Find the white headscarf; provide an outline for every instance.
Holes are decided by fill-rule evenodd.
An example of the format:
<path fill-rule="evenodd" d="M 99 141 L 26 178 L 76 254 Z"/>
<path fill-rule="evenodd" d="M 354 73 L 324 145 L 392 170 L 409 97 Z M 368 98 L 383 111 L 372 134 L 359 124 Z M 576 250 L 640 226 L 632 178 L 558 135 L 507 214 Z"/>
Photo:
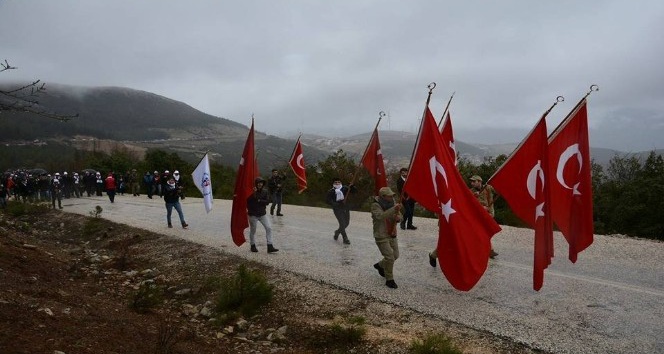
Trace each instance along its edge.
<path fill-rule="evenodd" d="M 333 185 L 333 189 L 334 188 L 336 195 L 336 200 L 337 202 L 345 199 L 342 189 L 342 185 L 341 184 L 337 186 Z"/>

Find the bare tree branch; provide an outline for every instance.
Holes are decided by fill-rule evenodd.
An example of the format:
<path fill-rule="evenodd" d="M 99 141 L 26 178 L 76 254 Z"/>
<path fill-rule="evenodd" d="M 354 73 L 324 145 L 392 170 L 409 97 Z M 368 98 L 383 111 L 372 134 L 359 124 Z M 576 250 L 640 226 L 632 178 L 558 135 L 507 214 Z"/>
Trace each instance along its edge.
<path fill-rule="evenodd" d="M 8 90 L 0 90 L 0 114 L 4 111 L 21 112 L 25 112 L 34 114 L 48 118 L 63 121 L 68 121 L 79 116 L 78 114 L 74 115 L 64 115 L 47 111 L 39 107 L 39 103 L 36 99 L 40 93 L 47 91 L 44 83 L 40 84 L 40 79 L 29 84 Z M 0 63 L 0 72 L 17 69 L 9 64 L 5 58 L 4 63 Z"/>

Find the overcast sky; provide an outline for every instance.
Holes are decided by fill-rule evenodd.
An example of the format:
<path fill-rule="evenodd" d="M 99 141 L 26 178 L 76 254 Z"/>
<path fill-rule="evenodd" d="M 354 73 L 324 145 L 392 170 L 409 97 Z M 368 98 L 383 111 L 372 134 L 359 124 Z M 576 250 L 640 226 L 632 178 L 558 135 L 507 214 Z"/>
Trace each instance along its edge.
<path fill-rule="evenodd" d="M 148 91 L 186 103 L 201 111 L 249 125 L 254 113 L 257 130 L 281 136 L 311 133 L 333 136 L 343 136 L 372 131 L 381 110 L 389 114 L 379 128 L 416 132 L 430 82 L 437 82 L 430 104 L 435 115 L 440 116 L 451 93 L 456 92 L 450 108 L 456 138 L 464 142 L 493 144 L 520 141 L 559 94 L 566 99 L 550 113 L 547 123 L 551 132 L 594 83 L 601 89 L 590 95 L 588 103 L 591 146 L 636 151 L 664 148 L 664 0 L 577 1 L 573 0 L 543 1 L 522 0 L 488 1 L 317 1 L 117 0 L 0 0 L 0 57 L 19 69 L 0 74 L 3 81 L 40 79 L 44 82 L 89 86 L 118 86 Z"/>

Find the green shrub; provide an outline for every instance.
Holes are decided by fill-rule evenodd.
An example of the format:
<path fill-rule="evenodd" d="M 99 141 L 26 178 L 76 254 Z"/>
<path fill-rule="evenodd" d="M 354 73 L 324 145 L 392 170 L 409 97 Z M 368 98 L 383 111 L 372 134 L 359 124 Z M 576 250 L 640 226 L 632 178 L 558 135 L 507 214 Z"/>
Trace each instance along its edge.
<path fill-rule="evenodd" d="M 13 216 L 16 217 L 24 215 L 38 215 L 47 213 L 50 209 L 47 204 L 41 203 L 37 204 L 17 202 L 7 203 L 6 211 Z"/>
<path fill-rule="evenodd" d="M 96 217 L 92 217 L 94 218 L 88 218 L 83 227 L 83 231 L 82 231 L 84 236 L 93 236 L 104 229 L 104 223 L 103 219 Z"/>
<path fill-rule="evenodd" d="M 147 283 L 143 283 L 139 288 L 133 295 L 130 302 L 130 308 L 139 313 L 146 313 L 151 311 L 155 307 L 162 302 L 163 296 L 163 290 L 155 284 Z"/>
<path fill-rule="evenodd" d="M 331 334 L 329 338 L 331 342 L 336 343 L 341 346 L 351 346 L 356 344 L 362 341 L 367 331 L 366 327 L 362 324 L 355 324 L 345 323 L 347 324 L 339 323 L 335 323 L 330 326 Z"/>
<path fill-rule="evenodd" d="M 92 217 L 97 218 L 101 217 L 101 212 L 102 214 L 103 210 L 101 206 L 97 205 L 94 210 L 90 211 L 90 213 L 89 213 Z"/>
<path fill-rule="evenodd" d="M 273 295 L 273 287 L 267 281 L 264 275 L 256 270 L 251 270 L 242 264 L 233 278 L 223 280 L 221 289 L 215 304 L 215 310 L 222 315 L 229 315 L 236 312 L 248 317 L 254 315 L 260 307 L 270 302 Z"/>
<path fill-rule="evenodd" d="M 453 344 L 449 338 L 442 334 L 432 334 L 421 340 L 417 339 L 412 342 L 408 352 L 414 354 L 462 354 L 462 351 Z"/>

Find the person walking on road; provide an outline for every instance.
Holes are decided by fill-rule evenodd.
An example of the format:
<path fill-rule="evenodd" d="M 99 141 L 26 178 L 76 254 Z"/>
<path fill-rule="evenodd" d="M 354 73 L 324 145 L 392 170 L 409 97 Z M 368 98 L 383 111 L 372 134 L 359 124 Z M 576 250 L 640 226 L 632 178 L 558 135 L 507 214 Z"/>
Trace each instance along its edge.
<path fill-rule="evenodd" d="M 52 206 L 53 209 L 55 209 L 56 202 L 57 200 L 58 207 L 59 209 L 63 209 L 62 204 L 62 187 L 61 183 L 59 179 L 59 175 L 57 172 L 56 175 L 54 179 L 50 182 L 50 191 Z"/>
<path fill-rule="evenodd" d="M 185 220 L 180 201 L 181 193 L 181 188 L 177 186 L 173 177 L 170 177 L 167 182 L 163 190 L 163 197 L 165 204 L 167 212 L 167 224 L 169 228 L 173 228 L 171 218 L 173 207 L 177 211 L 181 225 L 183 229 L 187 229 L 188 225 Z"/>
<path fill-rule="evenodd" d="M 342 235 L 344 244 L 350 244 L 350 242 L 345 229 L 349 226 L 350 220 L 350 212 L 347 203 L 346 203 L 349 192 L 354 191 L 354 187 L 351 183 L 349 186 L 343 186 L 340 178 L 334 178 L 333 181 L 332 188 L 327 192 L 326 201 L 332 208 L 339 225 L 338 229 L 334 231 L 334 240 L 338 240 L 339 235 Z"/>
<path fill-rule="evenodd" d="M 403 187 L 407 178 L 408 172 L 408 168 L 400 168 L 400 177 L 397 181 L 397 190 L 401 199 L 401 203 L 403 206 L 404 211 L 402 220 L 400 223 L 400 228 L 403 230 L 407 229 L 410 230 L 415 230 L 418 228 L 413 225 L 413 219 L 416 201 L 403 191 Z"/>
<path fill-rule="evenodd" d="M 283 197 L 283 182 L 286 177 L 282 173 L 281 175 L 277 169 L 272 169 L 272 175 L 268 181 L 268 188 L 270 195 L 272 199 L 271 202 L 270 215 L 274 215 L 275 207 L 276 207 L 277 216 L 284 216 L 281 212 L 282 203 Z"/>
<path fill-rule="evenodd" d="M 104 187 L 111 203 L 114 203 L 114 200 L 117 187 L 116 181 L 114 177 L 112 172 L 109 172 L 109 173 L 105 180 L 104 181 Z"/>
<path fill-rule="evenodd" d="M 401 212 L 402 204 L 395 204 L 393 197 L 395 193 L 388 187 L 382 187 L 379 191 L 379 195 L 375 197 L 371 207 L 371 212 L 373 223 L 373 233 L 376 244 L 384 259 L 373 265 L 380 275 L 386 279 L 386 286 L 395 289 L 398 287 L 394 280 L 393 269 L 394 263 L 399 256 L 399 251 L 397 237 L 397 231 L 396 224 L 402 220 L 402 216 Z"/>
<path fill-rule="evenodd" d="M 265 180 L 259 177 L 254 180 L 254 192 L 247 198 L 247 206 L 250 228 L 250 248 L 251 252 L 258 252 L 255 240 L 255 235 L 258 221 L 262 224 L 266 231 L 267 251 L 269 253 L 280 251 L 273 246 L 272 231 L 270 220 L 267 215 L 266 208 L 270 201 L 267 189 L 265 188 Z"/>
<path fill-rule="evenodd" d="M 494 194 L 495 192 L 493 187 L 490 185 L 482 185 L 483 179 L 478 175 L 474 175 L 470 178 L 471 182 L 471 190 L 480 203 L 491 216 L 495 218 L 494 201 L 495 203 Z M 496 257 L 498 253 L 494 251 L 493 247 L 491 245 L 490 256 L 491 260 Z"/>

